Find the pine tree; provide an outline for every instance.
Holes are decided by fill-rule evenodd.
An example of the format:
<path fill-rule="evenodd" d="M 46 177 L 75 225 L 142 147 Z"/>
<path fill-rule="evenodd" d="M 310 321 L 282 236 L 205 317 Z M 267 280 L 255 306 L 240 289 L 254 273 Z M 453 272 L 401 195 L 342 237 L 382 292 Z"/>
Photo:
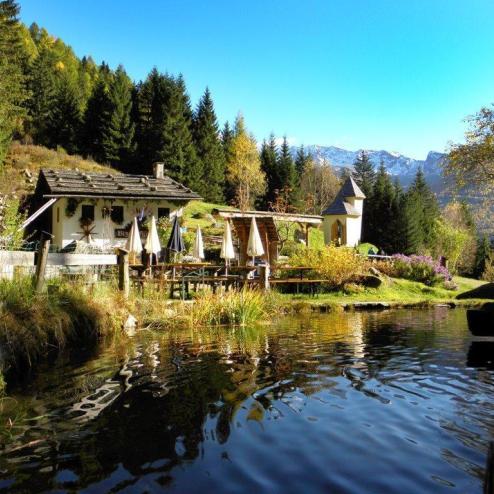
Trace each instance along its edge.
<path fill-rule="evenodd" d="M 302 176 L 305 170 L 307 165 L 311 160 L 312 158 L 310 153 L 305 151 L 304 146 L 302 145 L 298 148 L 295 160 L 295 166 L 299 181 Z"/>
<path fill-rule="evenodd" d="M 81 141 L 82 141 L 82 151 L 86 156 L 90 156 L 98 162 L 102 162 L 106 161 L 106 157 L 103 142 L 105 129 L 108 125 L 108 117 L 111 111 L 110 86 L 114 75 L 104 62 L 99 69 L 98 80 L 88 101 L 84 117 Z"/>
<path fill-rule="evenodd" d="M 225 159 L 226 167 L 228 167 L 228 163 L 231 157 L 232 144 L 234 133 L 230 126 L 229 122 L 226 121 L 223 128 L 221 132 L 221 139 L 222 147 Z M 236 193 L 235 188 L 231 182 L 227 178 L 225 182 L 224 189 L 224 195 L 226 202 L 230 204 L 234 202 Z"/>
<path fill-rule="evenodd" d="M 275 201 L 276 196 L 276 192 L 280 190 L 281 186 L 278 171 L 278 151 L 274 134 L 271 134 L 268 142 L 264 141 L 260 151 L 261 168 L 266 177 L 266 192 L 260 207 L 266 208 Z"/>
<path fill-rule="evenodd" d="M 31 135 L 36 143 L 44 145 L 48 145 L 47 129 L 46 128 L 48 117 L 55 103 L 57 91 L 57 80 L 54 68 L 56 61 L 52 52 L 44 47 L 41 47 L 37 56 L 28 69 L 28 85 L 29 97 L 26 104 L 28 110 L 29 120 L 28 131 Z"/>
<path fill-rule="evenodd" d="M 164 120 L 161 130 L 162 145 L 157 154 L 158 160 L 163 162 L 173 178 L 180 182 L 184 183 L 193 190 L 201 188 L 203 176 L 201 164 L 197 157 L 192 135 L 192 113 L 188 96 L 186 92 L 182 77 L 176 80 L 172 79 L 168 87 L 168 92 L 165 102 Z"/>
<path fill-rule="evenodd" d="M 427 185 L 423 171 L 419 168 L 412 184 L 407 192 L 411 202 L 415 203 L 417 219 L 420 226 L 420 233 L 418 236 L 419 250 L 429 249 L 433 240 L 433 234 L 435 222 L 440 215 L 439 206 L 435 195 Z"/>
<path fill-rule="evenodd" d="M 54 148 L 60 146 L 68 152 L 72 154 L 78 152 L 78 139 L 82 122 L 79 102 L 77 98 L 77 91 L 68 80 L 63 79 L 57 91 L 52 108 L 47 118 L 47 126 L 46 130 L 48 143 L 48 146 Z"/>
<path fill-rule="evenodd" d="M 196 191 L 202 195 L 205 200 L 212 202 L 220 203 L 224 201 L 225 174 L 226 160 L 219 134 L 218 124 L 210 92 L 207 87 L 205 92 L 198 104 L 193 123 L 194 137 L 198 158 L 200 162 L 203 175 L 201 181 L 201 185 Z"/>
<path fill-rule="evenodd" d="M 372 192 L 370 199 L 365 201 L 365 220 L 363 223 L 363 236 L 370 242 L 379 246 L 384 252 L 391 252 L 393 249 L 393 241 L 395 233 L 393 227 L 395 196 L 395 190 L 383 162 L 381 162 L 375 180 Z"/>
<path fill-rule="evenodd" d="M 128 165 L 134 149 L 134 139 L 135 127 L 131 118 L 132 104 L 132 93 L 133 85 L 122 66 L 118 66 L 110 86 L 108 95 L 109 99 L 108 109 L 104 117 L 105 125 L 102 131 L 102 138 L 101 142 L 104 153 L 104 161 L 124 171 Z"/>
<path fill-rule="evenodd" d="M 374 168 L 368 156 L 368 155 L 365 151 L 361 151 L 353 165 L 354 169 L 353 177 L 366 197 L 370 197 L 372 190 L 375 178 L 375 173 Z"/>
<path fill-rule="evenodd" d="M 297 185 L 297 178 L 295 166 L 290 150 L 286 136 L 284 136 L 278 157 L 278 162 L 277 166 L 280 183 L 280 193 L 283 189 L 288 192 L 290 198 L 290 202 L 293 203 Z"/>
<path fill-rule="evenodd" d="M 17 17 L 19 13 L 19 5 L 13 0 L 1 0 L 0 5 L 0 165 L 2 164 L 14 131 L 21 129 L 26 113 L 23 104 L 27 96 L 25 85 L 26 79 L 23 69 L 25 64 L 20 27 Z"/>

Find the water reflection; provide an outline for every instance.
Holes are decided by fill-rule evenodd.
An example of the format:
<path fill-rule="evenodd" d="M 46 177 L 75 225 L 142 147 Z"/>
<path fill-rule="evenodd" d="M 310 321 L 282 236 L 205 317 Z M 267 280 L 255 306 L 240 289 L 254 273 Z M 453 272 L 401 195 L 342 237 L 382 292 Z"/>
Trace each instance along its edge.
<path fill-rule="evenodd" d="M 0 490 L 37 492 L 60 489 L 143 492 L 167 491 L 186 492 L 314 491 L 361 492 L 480 492 L 486 445 L 494 433 L 492 346 L 471 346 L 462 311 L 439 309 L 423 311 L 362 312 L 282 319 L 274 325 L 249 328 L 173 331 L 160 334 L 144 333 L 119 347 L 102 349 L 97 358 L 75 366 L 63 361 L 16 395 L 16 408 L 23 411 L 0 462 L 3 480 Z M 13 412 L 5 407 L 4 418 Z"/>

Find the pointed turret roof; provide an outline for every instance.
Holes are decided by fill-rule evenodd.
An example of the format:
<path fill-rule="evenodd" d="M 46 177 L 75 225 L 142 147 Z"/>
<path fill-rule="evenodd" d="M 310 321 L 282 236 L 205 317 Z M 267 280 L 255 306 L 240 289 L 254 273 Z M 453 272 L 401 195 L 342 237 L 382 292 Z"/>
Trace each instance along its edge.
<path fill-rule="evenodd" d="M 365 199 L 365 196 L 352 177 L 350 175 L 345 182 L 334 200 L 322 214 L 325 215 L 339 215 L 360 216 L 360 212 L 351 204 L 346 200 L 350 198 Z"/>

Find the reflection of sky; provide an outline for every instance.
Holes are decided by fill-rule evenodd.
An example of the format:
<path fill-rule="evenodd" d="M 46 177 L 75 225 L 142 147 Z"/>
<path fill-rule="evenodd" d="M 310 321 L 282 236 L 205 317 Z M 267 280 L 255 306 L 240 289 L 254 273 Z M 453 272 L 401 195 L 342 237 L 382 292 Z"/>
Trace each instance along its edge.
<path fill-rule="evenodd" d="M 21 471 L 27 481 L 42 470 L 46 472 L 35 480 L 46 489 L 60 469 L 75 476 L 74 485 L 111 488 L 121 483 L 139 491 L 150 485 L 188 493 L 204 489 L 215 491 L 274 490 L 283 485 L 285 491 L 316 490 L 391 492 L 399 485 L 401 492 L 439 492 L 456 487 L 461 492 L 480 492 L 487 440 L 494 435 L 493 376 L 484 357 L 490 354 L 471 347 L 462 311 L 439 308 L 434 310 L 328 314 L 301 319 L 284 318 L 274 325 L 257 328 L 223 328 L 143 334 L 119 347 L 107 349 L 81 367 L 64 367 L 63 379 L 58 368 L 41 376 L 18 400 L 27 415 L 44 417 L 21 422 L 16 447 L 36 438 L 42 440 L 35 448 L 36 466 L 32 470 L 31 448 L 10 454 L 0 464 L 10 475 Z M 44 438 L 57 437 L 57 448 Z M 77 457 L 93 458 L 82 466 Z"/>

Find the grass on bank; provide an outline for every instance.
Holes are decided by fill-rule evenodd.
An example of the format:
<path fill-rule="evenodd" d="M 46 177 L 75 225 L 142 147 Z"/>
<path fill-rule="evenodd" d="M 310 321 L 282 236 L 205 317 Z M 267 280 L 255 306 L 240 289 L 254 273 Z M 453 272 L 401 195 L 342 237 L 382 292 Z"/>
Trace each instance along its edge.
<path fill-rule="evenodd" d="M 458 294 L 468 291 L 485 283 L 482 281 L 460 277 L 453 277 L 458 286 L 457 290 L 448 290 L 441 287 L 429 287 L 422 283 L 403 279 L 392 278 L 378 288 L 367 288 L 357 285 L 350 285 L 347 289 L 318 294 L 315 298 L 307 294 L 281 294 L 280 296 L 285 303 L 291 300 L 295 300 L 310 301 L 314 304 L 341 304 L 361 302 L 417 303 L 420 302 L 438 303 L 451 301 L 455 299 Z"/>

